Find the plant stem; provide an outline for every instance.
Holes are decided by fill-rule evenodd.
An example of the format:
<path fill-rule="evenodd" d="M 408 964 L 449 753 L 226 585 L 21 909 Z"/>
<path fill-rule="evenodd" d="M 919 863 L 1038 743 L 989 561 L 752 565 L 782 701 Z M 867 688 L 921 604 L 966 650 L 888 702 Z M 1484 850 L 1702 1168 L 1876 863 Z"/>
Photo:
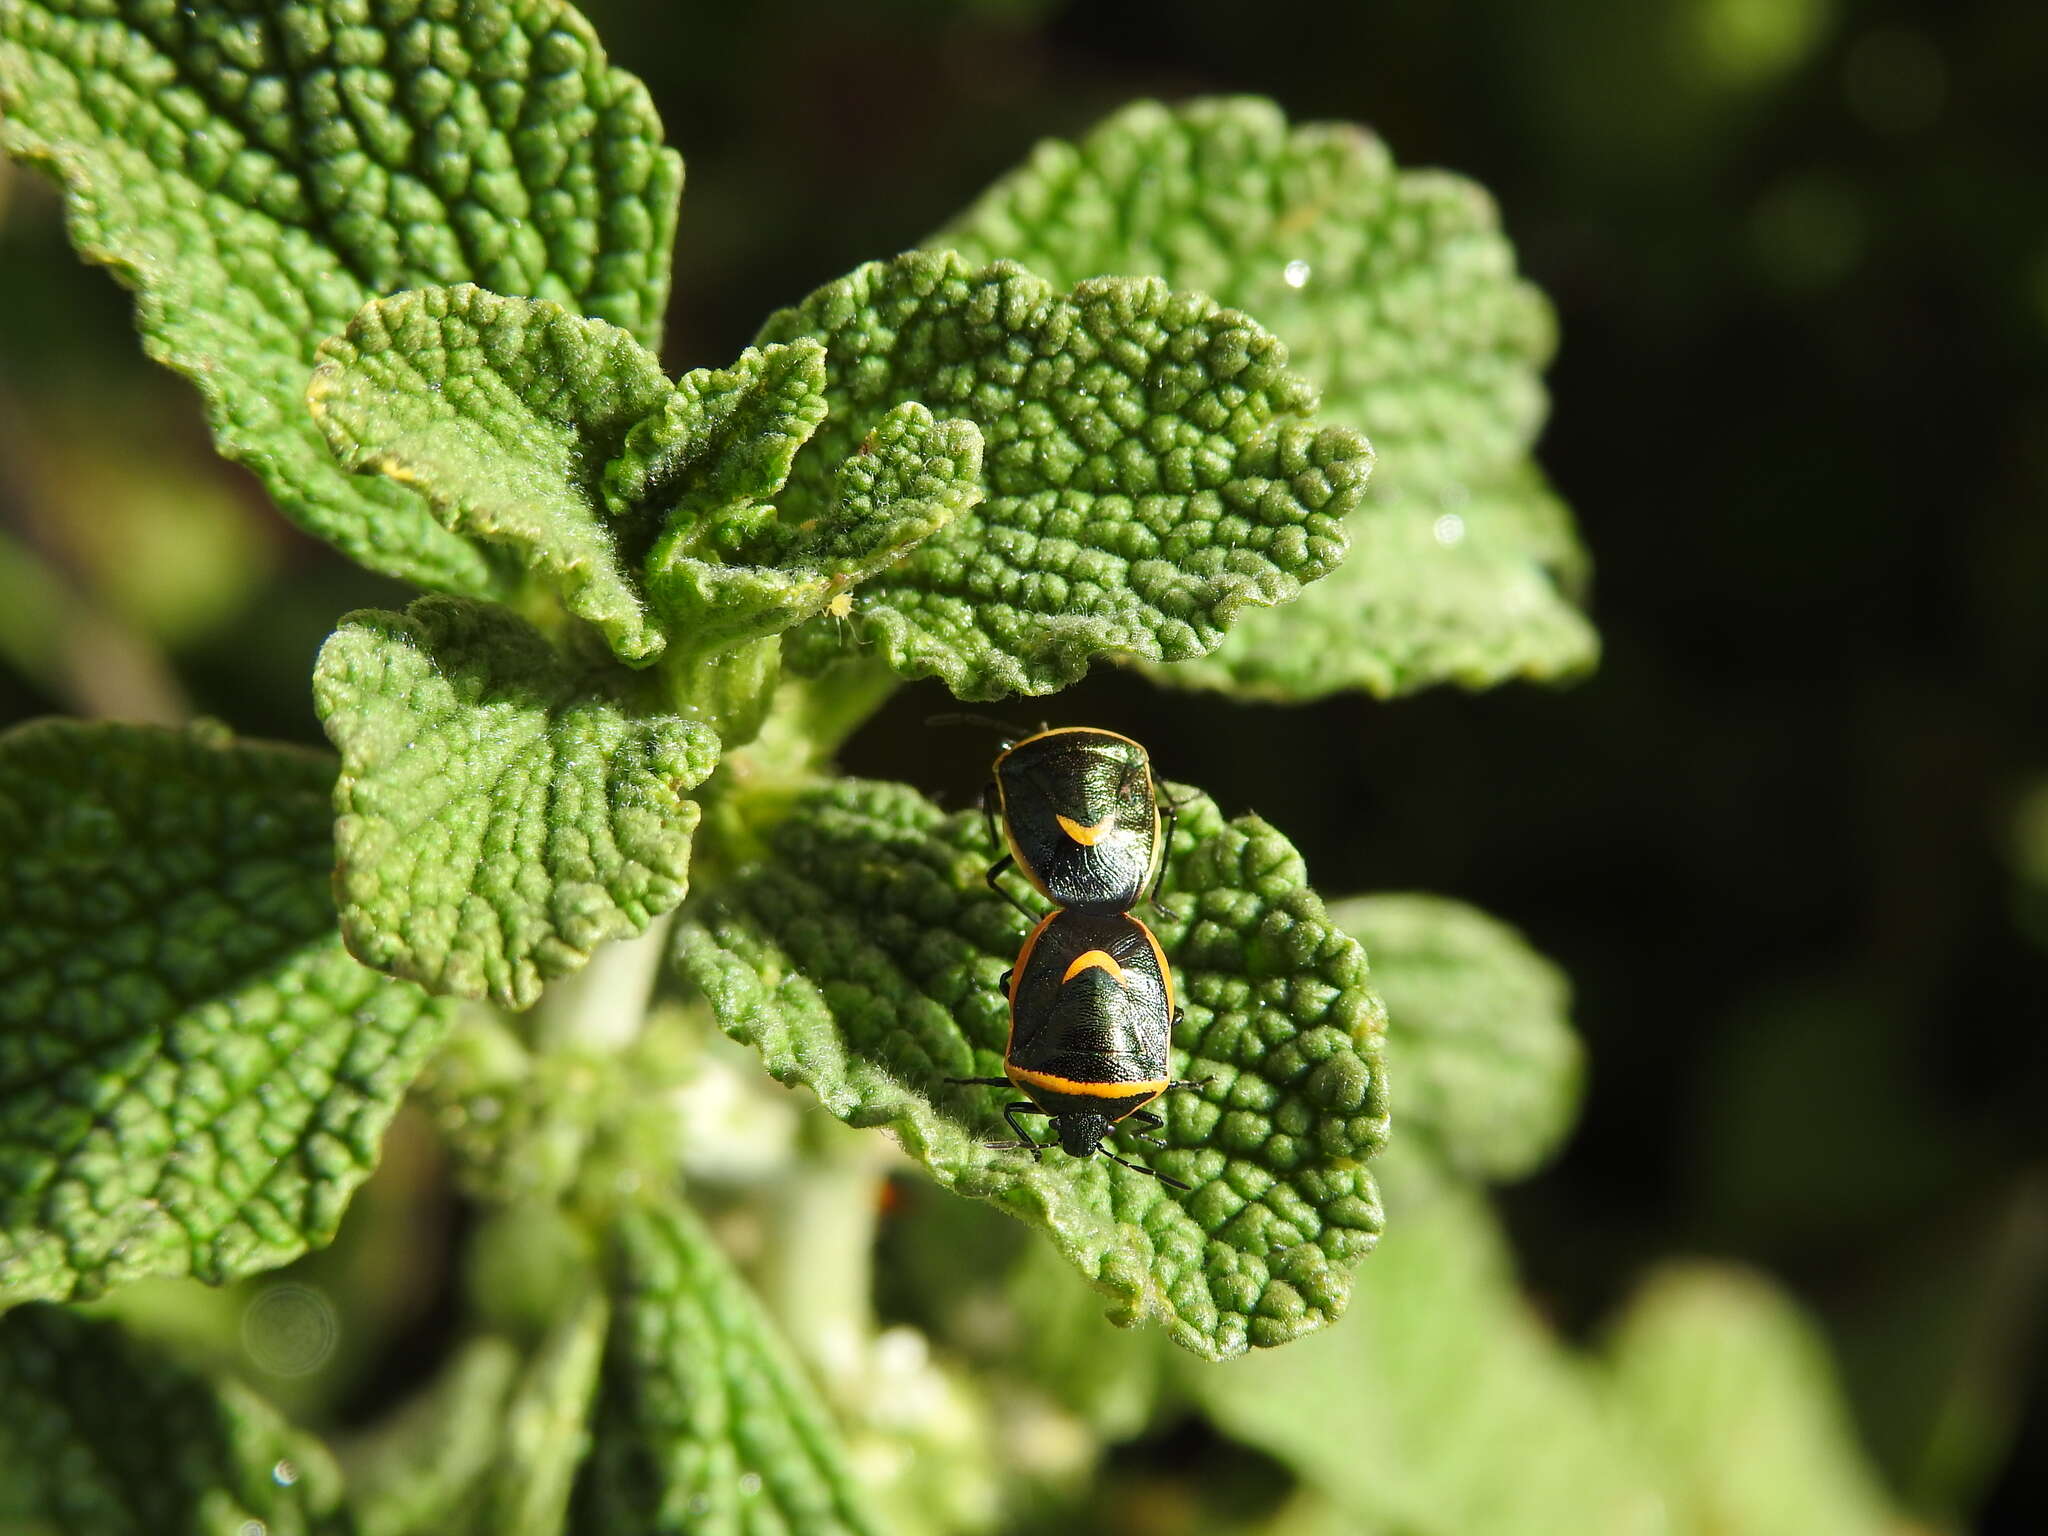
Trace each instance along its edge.
<path fill-rule="evenodd" d="M 903 681 L 894 671 L 875 658 L 865 656 L 845 661 L 817 678 L 785 676 L 773 712 L 762 727 L 758 744 L 785 759 L 798 759 L 812 769 L 822 769 L 846 739 L 882 706 Z"/>
<path fill-rule="evenodd" d="M 730 750 L 754 740 L 771 708 L 780 668 L 780 637 L 771 634 L 712 654 L 692 654 L 675 645 L 649 673 L 650 682 L 660 690 L 662 708 L 706 723 L 718 730 L 723 748 Z"/>
<path fill-rule="evenodd" d="M 799 1352 L 829 1392 L 851 1387 L 863 1376 L 873 1332 L 873 1264 L 881 1195 L 888 1155 L 871 1135 L 836 1126 L 818 1128 L 824 1142 L 777 1188 L 768 1212 L 768 1237 L 758 1271 L 759 1290 Z"/>
<path fill-rule="evenodd" d="M 612 1054 L 627 1048 L 638 1036 L 657 981 L 672 918 L 666 913 L 637 938 L 615 941 L 597 949 L 584 969 L 551 985 L 532 1016 L 530 1039 L 536 1052 L 543 1055 L 578 1050 L 594 1054 Z"/>

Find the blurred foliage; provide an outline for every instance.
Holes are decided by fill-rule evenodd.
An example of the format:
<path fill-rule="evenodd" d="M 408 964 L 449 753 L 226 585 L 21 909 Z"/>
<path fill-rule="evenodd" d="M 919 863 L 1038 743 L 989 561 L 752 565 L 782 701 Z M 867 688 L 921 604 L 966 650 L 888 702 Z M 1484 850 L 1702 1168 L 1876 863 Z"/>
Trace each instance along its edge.
<path fill-rule="evenodd" d="M 1147 740 L 1165 771 L 1282 822 L 1324 889 L 1448 889 L 1512 920 L 1572 978 L 1591 1076 L 1581 1129 L 1552 1168 L 1495 1197 L 1529 1291 L 1567 1341 L 1612 1314 L 1643 1272 L 1673 1251 L 1725 1255 L 1779 1275 L 1839 1352 L 1850 1415 L 1892 1497 L 1929 1528 L 2039 1529 L 2048 1411 L 2036 1329 L 2048 1267 L 2045 839 L 2030 791 L 2048 770 L 2048 222 L 2039 199 L 2041 8 L 2022 0 L 1877 5 L 1769 0 L 1331 5 L 1257 29 L 1224 0 L 699 7 L 589 0 L 591 20 L 647 83 L 690 167 L 665 360 L 671 369 L 729 359 L 775 306 L 937 227 L 1041 134 L 1073 135 L 1133 96 L 1266 91 L 1295 116 L 1366 120 L 1411 164 L 1447 164 L 1493 191 L 1526 270 L 1556 301 L 1563 343 L 1542 459 L 1595 554 L 1604 671 L 1584 686 L 1275 711 L 1098 676 L 1060 700 L 1060 718 L 1112 722 Z M 317 740 L 306 684 L 318 645 L 344 610 L 402 601 L 277 519 L 247 476 L 214 460 L 192 392 L 139 357 L 125 293 L 71 256 L 47 186 L 0 166 L 0 720 L 57 710 L 163 719 L 210 711 L 251 735 Z M 1093 1296 L 1011 1223 L 870 1169 L 844 1198 L 879 1232 L 874 1290 L 893 1377 L 865 1356 L 845 1376 L 943 1407 L 969 1378 L 987 1417 L 952 1449 L 955 1525 L 1054 1530 L 1336 1532 L 1444 1518 L 1426 1445 L 1376 1482 L 1357 1446 L 1275 1455 L 1259 1392 L 1187 1385 L 1148 1335 L 1109 1331 Z M 1628 1513 L 1637 1475 L 1700 1487 L 1696 1436 L 1749 1450 L 1666 1382 L 1710 1383 L 1831 1468 L 1806 1531 L 1869 1515 L 1875 1494 L 1837 1459 L 1845 1432 L 1802 1321 L 1724 1269 L 1660 1278 L 1604 1356 L 1568 1353 L 1513 1294 L 1502 1237 L 1469 1191 L 1415 1188 L 1410 1249 L 1391 1236 L 1360 1285 L 1415 1284 L 1435 1348 L 1369 1359 L 1437 1389 L 1498 1379 L 1532 1431 L 1607 1445 L 1611 1397 L 1632 1404 L 1637 1450 L 1588 1474 Z M 232 1367 L 297 1420 L 342 1439 L 423 1390 L 532 1244 L 459 1280 L 453 1254 L 473 1219 L 419 1121 L 404 1117 L 334 1248 L 221 1293 L 173 1283 L 124 1291 L 111 1308 L 184 1358 Z M 675 1091 L 696 1106 L 685 1163 L 708 1197 L 772 1187 L 810 1120 L 708 1047 Z M 851 771 L 911 779 L 965 804 L 986 768 L 978 749 L 923 729 L 944 693 L 909 689 L 846 748 Z M 757 1279 L 786 1239 L 739 1197 L 715 1232 Z M 854 1438 L 857 1465 L 920 1455 L 887 1423 Z M 1468 1248 L 1449 1288 L 1423 1286 L 1431 1235 Z M 1742 1530 L 1751 1488 L 1709 1481 L 1704 1506 Z M 312 1365 L 265 1342 L 264 1317 L 287 1339 L 332 1338 Z M 1782 1340 L 1755 1372 L 1728 1375 L 1754 1337 Z M 1294 1364 L 1282 1356 L 1223 1368 L 1219 1381 Z M 1449 1328 L 1483 1308 L 1488 1348 Z"/>

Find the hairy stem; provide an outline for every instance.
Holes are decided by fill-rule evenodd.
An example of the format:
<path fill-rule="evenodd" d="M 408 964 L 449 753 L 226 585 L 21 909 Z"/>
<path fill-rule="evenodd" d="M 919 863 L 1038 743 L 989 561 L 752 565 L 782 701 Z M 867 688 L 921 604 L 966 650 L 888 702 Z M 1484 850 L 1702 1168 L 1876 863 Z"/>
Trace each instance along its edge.
<path fill-rule="evenodd" d="M 872 1136 L 818 1124 L 812 1138 L 814 1150 L 777 1189 L 769 1205 L 767 1243 L 758 1271 L 759 1290 L 789 1337 L 829 1393 L 860 1380 L 874 1330 L 872 1291 L 874 1248 L 888 1153 Z"/>
<path fill-rule="evenodd" d="M 637 938 L 609 943 L 596 950 L 585 968 L 552 984 L 531 1016 L 531 1041 L 537 1054 L 558 1054 L 572 1049 L 607 1055 L 622 1050 L 637 1038 L 649 1006 L 665 951 L 672 915 L 663 915 Z"/>

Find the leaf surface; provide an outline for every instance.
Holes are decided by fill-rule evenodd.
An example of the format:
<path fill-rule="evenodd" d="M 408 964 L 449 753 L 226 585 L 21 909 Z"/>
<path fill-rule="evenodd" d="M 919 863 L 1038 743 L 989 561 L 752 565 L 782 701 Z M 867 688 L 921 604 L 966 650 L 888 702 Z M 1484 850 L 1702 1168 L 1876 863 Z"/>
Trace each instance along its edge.
<path fill-rule="evenodd" d="M 208 1381 L 132 1341 L 112 1321 L 88 1319 L 55 1306 L 42 1304 L 14 1309 L 0 1325 L 0 1530 L 85 1536 L 163 1536 L 173 1532 L 246 1533 L 261 1530 L 272 1536 L 349 1536 L 356 1528 L 343 1503 L 340 1474 L 322 1444 L 288 1425 L 268 1404 L 232 1380 Z"/>
<path fill-rule="evenodd" d="M 729 648 L 746 639 L 785 630 L 824 613 L 837 596 L 896 563 L 983 498 L 981 434 L 968 420 L 936 420 L 922 404 L 906 402 L 883 416 L 837 468 L 828 509 L 797 524 L 767 518 L 751 528 L 736 528 L 720 542 L 735 547 L 731 559 L 706 558 L 708 540 L 687 531 L 662 543 L 650 558 L 650 586 L 680 641 L 696 649 Z"/>
<path fill-rule="evenodd" d="M 1168 1148 L 1137 1147 L 1154 1167 L 1193 1186 L 1185 1194 L 1113 1164 L 1050 1153 L 1041 1164 L 983 1144 L 1003 1134 L 1004 1090 L 950 1086 L 946 1079 L 999 1073 L 1008 1021 L 998 982 L 1025 938 L 1021 917 L 982 883 L 993 853 L 976 813 L 947 816 L 906 786 L 851 780 L 805 795 L 769 837 L 770 857 L 678 928 L 677 960 L 731 1035 L 757 1048 L 778 1080 L 808 1085 L 834 1115 L 855 1125 L 888 1127 L 946 1188 L 990 1201 L 1039 1228 L 1112 1301 L 1118 1322 L 1157 1317 L 1183 1346 L 1214 1359 L 1286 1341 L 1330 1321 L 1346 1304 L 1354 1261 L 1371 1248 L 1381 1222 L 1367 1161 L 1385 1141 L 1388 1097 L 1379 1052 L 1382 1017 L 1359 946 L 1329 923 L 1292 846 L 1256 817 L 1227 822 L 1204 797 L 1186 803 L 1164 889 L 1176 916 L 1156 923 L 1188 1013 L 1173 1054 L 1173 1074 L 1208 1081 L 1155 1102 Z"/>
<path fill-rule="evenodd" d="M 250 467 L 292 518 L 373 569 L 443 591 L 504 596 L 515 568 L 439 526 L 419 498 L 391 481 L 349 477 L 328 453 L 302 402 L 316 346 L 371 300 L 400 289 L 467 282 L 548 299 L 623 326 L 650 346 L 659 339 L 682 168 L 639 81 L 609 65 L 587 21 L 560 0 L 391 0 L 371 8 L 350 0 L 6 0 L 0 21 L 0 144 L 64 183 L 74 245 L 138 292 L 137 318 L 149 353 L 199 386 L 221 453 Z"/>
<path fill-rule="evenodd" d="M 1429 895 L 1378 895 L 1333 903 L 1330 920 L 1365 945 L 1388 1016 L 1387 1050 L 1404 1144 L 1419 1137 L 1446 1167 L 1465 1176 L 1504 1181 L 1530 1173 L 1554 1152 L 1573 1122 L 1581 1087 L 1582 1051 L 1568 1019 L 1569 985 L 1560 971 L 1529 947 L 1517 931 L 1466 904 Z"/>
<path fill-rule="evenodd" d="M 1292 366 L 1323 389 L 1323 417 L 1369 433 L 1379 458 L 1371 489 L 1351 523 L 1352 553 L 1340 569 L 1281 612 L 1250 614 L 1226 645 L 1178 679 L 1257 697 L 1305 698 L 1355 686 L 1385 697 L 1444 681 L 1480 688 L 1516 675 L 1550 680 L 1588 667 L 1598 640 L 1576 604 L 1586 567 L 1567 513 L 1525 459 L 1547 407 L 1539 376 L 1554 347 L 1554 322 L 1540 294 L 1517 276 L 1491 200 L 1472 182 L 1440 172 L 1397 171 L 1384 145 L 1364 130 L 1345 124 L 1290 125 L 1272 103 L 1247 97 L 1127 106 L 1077 144 L 1049 140 L 931 241 L 976 261 L 1012 258 L 1060 284 L 1111 274 L 1154 274 L 1254 315 L 1285 341 Z"/>
<path fill-rule="evenodd" d="M 466 1341 L 430 1383 L 394 1413 L 379 1422 L 366 1439 L 343 1449 L 352 1503 L 357 1512 L 361 1536 L 413 1536 L 430 1531 L 465 1533 L 477 1529 L 466 1517 L 478 1507 L 476 1492 L 502 1451 L 500 1441 L 508 1394 L 520 1364 L 516 1350 L 502 1338 L 488 1335 Z"/>
<path fill-rule="evenodd" d="M 682 899 L 698 808 L 684 793 L 709 776 L 719 745 L 709 726 L 677 716 L 638 717 L 608 691 L 605 675 L 576 670 L 529 625 L 506 610 L 457 598 L 421 599 L 403 615 L 366 610 L 350 616 L 322 648 L 314 679 L 315 705 L 343 760 L 336 791 L 337 893 L 348 947 L 367 964 L 419 981 L 433 992 L 492 999 L 515 1010 L 532 1005 L 545 981 L 580 968 L 597 944 L 638 934 Z"/>
<path fill-rule="evenodd" d="M 521 1376 L 507 1405 L 502 1449 L 480 1494 L 477 1530 L 490 1536 L 561 1536 L 580 1469 L 592 1449 L 590 1425 L 600 1381 L 610 1308 L 594 1286 L 565 1308 Z"/>
<path fill-rule="evenodd" d="M 1657 1483 L 1613 1420 L 1590 1362 L 1569 1353 L 1539 1324 L 1516 1290 L 1507 1247 L 1481 1196 L 1464 1185 L 1437 1184 L 1421 1199 L 1400 1197 L 1418 1183 L 1398 1153 L 1387 1161 L 1394 1234 L 1360 1273 L 1353 1305 L 1328 1335 L 1303 1348 L 1261 1355 L 1224 1371 L 1183 1368 L 1179 1381 L 1223 1433 L 1269 1453 L 1338 1502 L 1364 1529 L 1413 1536 L 1542 1536 L 1565 1531 L 1595 1536 L 1664 1536 L 1671 1530 Z"/>
<path fill-rule="evenodd" d="M 411 291 L 365 307 L 343 335 L 323 344 L 308 400 L 341 462 L 418 489 L 449 529 L 509 553 L 630 666 L 646 666 L 669 650 L 702 656 L 780 631 L 822 612 L 835 595 L 899 558 L 980 498 L 980 435 L 968 421 L 939 421 L 912 402 L 883 415 L 836 468 L 830 500 L 797 521 L 775 506 L 795 457 L 826 415 L 824 349 L 814 340 L 747 350 L 730 368 L 696 370 L 671 385 L 656 358 L 624 331 L 546 303 L 462 287 Z"/>
<path fill-rule="evenodd" d="M 504 297 L 473 286 L 412 290 L 367 305 L 340 335 L 322 343 L 306 401 L 338 460 L 351 471 L 376 473 L 423 494 L 433 513 L 451 532 L 503 551 L 559 594 L 568 611 L 596 626 L 623 661 L 643 665 L 662 649 L 633 579 L 631 545 L 649 543 L 652 530 L 613 529 L 600 495 L 605 465 L 622 450 L 628 431 L 658 408 L 671 389 L 658 360 L 624 330 L 545 302 Z"/>
<path fill-rule="evenodd" d="M 1581 591 L 1588 564 L 1565 509 L 1530 462 L 1480 482 L 1453 488 L 1431 505 L 1397 512 L 1371 501 L 1350 522 L 1352 554 L 1338 571 L 1282 611 L 1251 614 L 1220 651 L 1153 673 L 1161 682 L 1211 688 L 1243 697 L 1294 703 L 1350 688 L 1388 699 L 1444 682 L 1479 690 L 1516 677 L 1546 683 L 1586 672 L 1598 654 L 1598 635 L 1577 603 L 1560 597 Z"/>
<path fill-rule="evenodd" d="M 381 977 L 348 957 L 333 929 L 330 759 L 292 748 L 233 742 L 223 733 L 55 721 L 25 725 L 0 736 L 0 1056 L 0 1302 L 85 1294 L 149 1274 L 190 1274 L 215 1283 L 281 1264 L 331 1237 L 349 1196 L 374 1167 L 383 1130 L 445 1025 L 444 1011 L 411 986 Z"/>
<path fill-rule="evenodd" d="M 1169 662 L 1210 651 L 1246 606 L 1286 602 L 1342 559 L 1344 518 L 1363 492 L 1372 452 L 1355 432 L 1314 424 L 1315 388 L 1285 365 L 1285 349 L 1247 317 L 1152 278 L 1091 280 L 1065 294 L 1014 265 L 981 266 L 949 253 L 914 253 L 863 267 L 770 318 L 759 335 L 763 344 L 813 337 L 827 345 L 829 418 L 791 473 L 791 509 L 829 505 L 832 470 L 888 410 L 908 399 L 974 424 L 983 439 L 984 501 L 861 588 L 862 634 L 899 673 L 940 678 L 961 698 L 1050 693 L 1076 680 L 1106 652 Z"/>
<path fill-rule="evenodd" d="M 867 1533 L 878 1529 L 857 1498 L 836 1427 L 756 1298 L 691 1212 L 678 1205 L 637 1205 L 621 1212 L 614 1229 L 614 1296 L 591 1457 L 579 1479 L 569 1529 L 576 1533 L 740 1531 Z"/>
<path fill-rule="evenodd" d="M 1738 1531 L 1745 1536 L 1880 1536 L 1903 1529 L 1866 1463 L 1824 1342 L 1789 1299 L 1761 1277 L 1728 1266 L 1672 1266 L 1652 1278 L 1629 1307 L 1609 1343 L 1613 1392 L 1623 1421 L 1661 1474 L 1681 1515 L 1674 1528 L 1686 1536 Z"/>

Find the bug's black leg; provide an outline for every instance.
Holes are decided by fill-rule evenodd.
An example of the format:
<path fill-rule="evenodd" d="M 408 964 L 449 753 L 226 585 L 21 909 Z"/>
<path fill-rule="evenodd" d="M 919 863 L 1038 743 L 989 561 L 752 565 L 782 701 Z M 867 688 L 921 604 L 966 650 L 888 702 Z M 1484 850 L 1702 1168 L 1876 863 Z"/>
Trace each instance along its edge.
<path fill-rule="evenodd" d="M 1163 1127 L 1163 1120 L 1157 1115 L 1141 1109 L 1132 1112 L 1123 1123 L 1127 1125 L 1134 1121 L 1141 1122 L 1155 1130 Z M 1133 1138 L 1158 1146 L 1164 1147 L 1169 1144 L 1161 1138 L 1144 1131 L 1132 1131 Z"/>
<path fill-rule="evenodd" d="M 1018 1113 L 1025 1112 L 1046 1115 L 1051 1113 L 1036 1105 L 1026 1102 L 1011 1104 L 1004 1109 L 1004 1118 L 1018 1137 L 1018 1147 L 1030 1149 L 1035 1161 L 1042 1161 L 1043 1147 L 1014 1119 Z"/>
<path fill-rule="evenodd" d="M 990 889 L 1007 901 L 1035 925 L 1038 921 L 1038 916 L 1012 893 L 998 883 L 998 877 L 1005 869 L 1013 866 L 1012 856 L 1006 853 L 987 871 L 986 882 Z"/>
<path fill-rule="evenodd" d="M 1212 1085 L 1216 1079 L 1210 1078 L 1182 1080 L 1171 1081 L 1163 1091 L 1188 1090 L 1203 1088 Z"/>
<path fill-rule="evenodd" d="M 996 784 L 992 781 L 984 785 L 981 795 L 981 805 L 991 846 L 997 849 L 1003 849 L 1003 842 L 997 827 L 997 810 L 999 795 Z"/>
<path fill-rule="evenodd" d="M 999 989 L 1003 994 L 1008 995 L 1011 989 L 1015 973 L 1014 968 L 1005 971 L 999 979 Z"/>
<path fill-rule="evenodd" d="M 1146 899 L 1155 912 L 1170 921 L 1178 921 L 1179 913 L 1161 903 L 1157 897 L 1167 869 L 1177 824 L 1177 807 L 1173 801 L 1161 801 L 1158 806 L 1161 823 L 1161 844 L 1157 867 L 1153 877 L 1151 889 Z"/>
<path fill-rule="evenodd" d="M 1170 1028 L 1177 1028 L 1185 1021 L 1185 1008 L 1176 1005 L 1171 1021 Z"/>
<path fill-rule="evenodd" d="M 1164 1185 L 1185 1192 L 1190 1190 L 1191 1186 L 1151 1168 L 1124 1159 L 1109 1151 L 1106 1146 L 1098 1146 L 1098 1150 L 1111 1161 L 1139 1173 L 1156 1179 Z"/>
<path fill-rule="evenodd" d="M 1009 1078 L 1001 1077 L 950 1077 L 945 1080 L 948 1084 L 967 1086 L 1010 1086 Z"/>

